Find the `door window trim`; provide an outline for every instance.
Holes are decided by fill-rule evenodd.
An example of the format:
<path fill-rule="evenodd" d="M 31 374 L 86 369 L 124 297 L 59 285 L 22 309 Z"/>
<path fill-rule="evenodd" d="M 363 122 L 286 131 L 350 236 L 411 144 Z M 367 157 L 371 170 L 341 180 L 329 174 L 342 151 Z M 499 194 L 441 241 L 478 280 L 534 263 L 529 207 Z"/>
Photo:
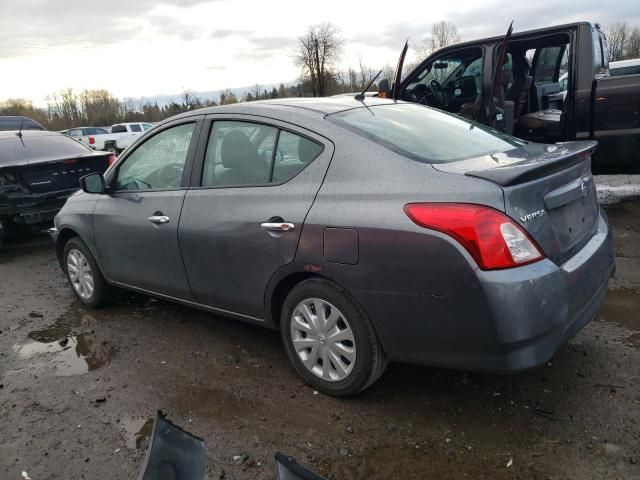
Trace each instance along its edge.
<path fill-rule="evenodd" d="M 147 130 L 148 134 L 143 134 L 118 160 L 111 169 L 109 169 L 104 182 L 111 188 L 110 194 L 121 193 L 136 193 L 155 192 L 184 190 L 188 188 L 197 147 L 199 143 L 204 117 L 204 115 L 198 115 L 178 119 L 169 123 L 157 127 L 152 130 Z M 194 128 L 185 160 L 180 187 L 173 188 L 162 188 L 135 190 L 115 190 L 114 188 L 118 173 L 120 168 L 133 153 L 145 143 L 153 137 L 171 128 L 180 126 L 187 124 L 194 124 Z"/>
<path fill-rule="evenodd" d="M 301 173 L 327 150 L 325 141 L 313 137 L 300 131 L 287 126 L 286 122 L 268 117 L 257 117 L 252 115 L 232 114 L 209 114 L 204 120 L 202 127 L 202 133 L 200 136 L 197 155 L 193 167 L 190 189 L 198 190 L 215 189 L 250 188 L 258 188 L 275 187 L 283 185 L 298 177 Z M 221 185 L 217 186 L 213 185 L 202 185 L 206 155 L 210 136 L 216 122 L 238 122 L 258 124 L 273 128 L 277 130 L 272 157 L 271 168 L 273 172 L 275 166 L 274 159 L 276 152 L 281 131 L 286 131 L 290 133 L 301 137 L 320 145 L 321 149 L 314 159 L 310 161 L 293 176 L 281 182 L 271 182 L 255 184 Z M 318 137 L 325 138 L 314 132 L 309 131 Z"/>

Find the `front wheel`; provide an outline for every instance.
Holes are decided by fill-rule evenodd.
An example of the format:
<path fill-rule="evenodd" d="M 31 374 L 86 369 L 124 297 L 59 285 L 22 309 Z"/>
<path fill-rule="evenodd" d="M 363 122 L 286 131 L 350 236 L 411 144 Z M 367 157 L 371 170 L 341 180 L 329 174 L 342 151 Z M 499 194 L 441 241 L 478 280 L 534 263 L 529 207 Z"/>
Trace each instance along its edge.
<path fill-rule="evenodd" d="M 346 292 L 331 282 L 319 279 L 311 279 L 301 283 L 292 290 L 284 302 L 281 321 L 281 333 L 288 356 L 298 373 L 311 385 L 318 390 L 331 395 L 342 396 L 353 395 L 363 390 L 376 381 L 383 373 L 388 361 L 371 323 L 364 312 Z"/>
<path fill-rule="evenodd" d="M 98 307 L 109 303 L 112 297 L 113 289 L 106 281 L 102 275 L 93 256 L 86 245 L 77 237 L 73 237 L 66 243 L 63 254 L 64 264 L 64 269 L 73 292 L 76 296 L 84 305 L 92 307 Z"/>

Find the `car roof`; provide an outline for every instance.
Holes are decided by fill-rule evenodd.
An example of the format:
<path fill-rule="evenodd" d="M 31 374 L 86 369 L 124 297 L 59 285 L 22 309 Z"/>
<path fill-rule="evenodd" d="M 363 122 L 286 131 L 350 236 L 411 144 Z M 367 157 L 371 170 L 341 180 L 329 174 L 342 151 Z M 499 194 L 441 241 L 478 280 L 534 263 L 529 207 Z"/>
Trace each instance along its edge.
<path fill-rule="evenodd" d="M 22 130 L 32 129 L 42 130 L 46 130 L 43 126 L 34 120 L 28 117 L 22 116 L 0 116 L 0 130 L 13 130 L 11 129 L 19 130 L 22 124 Z"/>
<path fill-rule="evenodd" d="M 395 103 L 405 103 L 383 98 L 373 97 L 368 97 L 363 101 L 354 100 L 356 93 L 351 96 L 329 97 L 302 97 L 244 102 L 219 106 L 207 107 L 180 114 L 165 120 L 162 123 L 196 115 L 220 114 L 224 113 L 229 114 L 260 115 L 270 116 L 270 115 L 294 117 L 316 120 L 327 115 L 347 110 L 369 106 L 383 105 Z"/>

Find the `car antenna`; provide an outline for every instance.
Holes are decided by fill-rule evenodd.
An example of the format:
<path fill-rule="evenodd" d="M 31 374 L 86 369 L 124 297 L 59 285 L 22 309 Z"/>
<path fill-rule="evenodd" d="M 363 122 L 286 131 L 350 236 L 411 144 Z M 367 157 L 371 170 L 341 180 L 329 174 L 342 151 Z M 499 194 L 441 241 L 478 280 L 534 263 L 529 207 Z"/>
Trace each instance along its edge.
<path fill-rule="evenodd" d="M 369 83 L 363 90 L 363 91 L 355 96 L 355 100 L 359 101 L 363 101 L 365 98 L 365 93 L 371 86 L 375 81 L 380 75 L 381 75 L 382 71 L 381 69 L 377 74 Z"/>
<path fill-rule="evenodd" d="M 20 139 L 23 146 L 24 147 L 26 147 L 23 138 L 22 130 L 24 122 L 23 120 L 20 125 L 20 127 L 18 132 L 16 135 Z"/>

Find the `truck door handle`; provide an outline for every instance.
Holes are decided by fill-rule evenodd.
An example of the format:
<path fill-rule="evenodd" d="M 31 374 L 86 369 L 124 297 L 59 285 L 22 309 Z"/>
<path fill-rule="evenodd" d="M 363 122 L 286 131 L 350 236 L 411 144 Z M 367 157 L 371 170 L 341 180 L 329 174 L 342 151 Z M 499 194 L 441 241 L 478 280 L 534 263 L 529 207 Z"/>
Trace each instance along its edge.
<path fill-rule="evenodd" d="M 270 222 L 266 222 L 261 224 L 262 228 L 268 231 L 281 232 L 287 232 L 295 230 L 295 225 L 293 223 L 283 222 L 276 222 L 274 223 Z"/>
<path fill-rule="evenodd" d="M 148 218 L 149 221 L 154 224 L 159 225 L 167 223 L 170 221 L 170 217 L 160 214 L 158 215 L 153 215 L 149 217 Z"/>

